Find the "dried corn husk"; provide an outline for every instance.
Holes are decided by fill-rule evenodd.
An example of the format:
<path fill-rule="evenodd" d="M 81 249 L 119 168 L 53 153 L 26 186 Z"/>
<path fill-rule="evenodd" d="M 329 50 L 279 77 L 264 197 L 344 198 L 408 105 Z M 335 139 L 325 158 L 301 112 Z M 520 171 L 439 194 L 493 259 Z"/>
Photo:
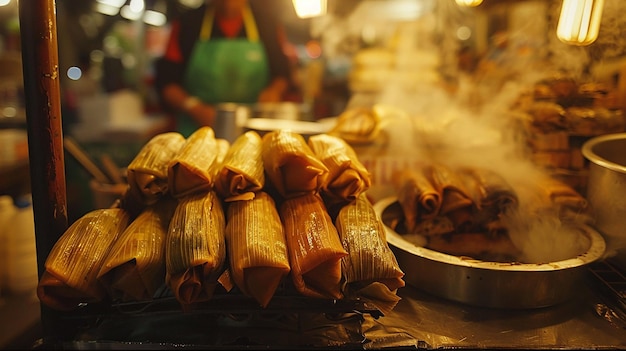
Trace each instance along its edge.
<path fill-rule="evenodd" d="M 433 164 L 428 167 L 427 171 L 431 181 L 434 186 L 441 194 L 441 206 L 438 214 L 448 217 L 454 225 L 455 229 L 464 231 L 464 228 L 474 226 L 473 212 L 475 204 L 463 181 L 458 174 L 452 171 L 448 166 L 441 164 Z"/>
<path fill-rule="evenodd" d="M 217 285 L 217 279 L 223 270 L 226 257 L 225 236 L 225 217 L 221 203 L 214 191 L 189 195 L 180 199 L 170 223 L 166 247 L 166 282 L 180 303 L 184 305 L 210 300 Z"/>
<path fill-rule="evenodd" d="M 363 194 L 354 201 L 346 205 L 340 210 L 335 222 L 343 247 L 350 254 L 342 259 L 342 268 L 346 284 L 360 289 L 374 282 L 383 283 L 389 290 L 393 291 L 405 285 L 403 278 L 404 274 L 400 268 L 394 255 L 387 243 L 385 229 L 368 199 Z"/>
<path fill-rule="evenodd" d="M 366 191 L 371 185 L 371 179 L 368 171 L 359 160 L 354 149 L 341 138 L 327 134 L 319 134 L 309 137 L 308 144 L 314 153 L 329 170 L 329 175 L 326 182 L 322 186 L 323 193 L 328 196 L 328 201 L 348 202 L 353 201 L 362 193 Z"/>
<path fill-rule="evenodd" d="M 216 160 L 212 165 L 210 171 L 213 179 L 216 179 L 218 174 L 221 170 L 222 164 L 231 145 L 227 139 L 219 138 L 215 139 L 217 143 L 216 154 Z M 214 184 L 215 187 L 215 181 Z"/>
<path fill-rule="evenodd" d="M 230 271 L 235 283 L 245 295 L 253 297 L 262 307 L 266 307 L 283 278 L 289 273 L 290 268 L 284 231 L 274 200 L 266 192 L 257 192 L 254 199 L 230 202 L 227 214 L 226 236 L 230 265 Z"/>
<path fill-rule="evenodd" d="M 374 108 L 362 107 L 348 108 L 338 116 L 336 126 L 328 133 L 337 136 L 351 144 L 359 144 L 371 142 L 377 138 L 380 133 L 381 127 L 380 117 Z"/>
<path fill-rule="evenodd" d="M 394 174 L 393 181 L 398 199 L 403 211 L 404 223 L 407 233 L 416 233 L 418 223 L 435 218 L 439 213 L 442 203 L 442 195 L 440 191 L 436 189 L 425 173 L 423 169 L 404 169 Z"/>
<path fill-rule="evenodd" d="M 216 178 L 215 189 L 226 201 L 249 199 L 255 196 L 253 193 L 262 190 L 265 184 L 265 179 L 262 155 L 262 140 L 258 133 L 254 131 L 248 131 L 237 138 L 229 149 L 221 165 L 221 169 Z"/>
<path fill-rule="evenodd" d="M 126 211 L 118 208 L 92 210 L 73 223 L 64 233 L 54 245 L 45 262 L 45 270 L 39 282 L 37 289 L 37 295 L 42 303 L 54 309 L 63 310 L 70 310 L 76 308 L 79 303 L 90 302 L 98 302 L 106 297 L 106 290 L 97 280 L 97 275 L 112 245 L 128 225 L 130 217 Z"/>
<path fill-rule="evenodd" d="M 110 297 L 126 301 L 133 300 L 139 301 L 153 298 L 155 293 L 165 283 L 165 243 L 169 223 L 176 205 L 176 200 L 170 198 L 164 199 L 148 207 L 138 215 L 123 232 L 110 250 L 98 275 L 98 279 L 107 290 Z"/>
<path fill-rule="evenodd" d="M 482 168 L 467 168 L 461 170 L 458 174 L 466 184 L 477 210 L 474 216 L 477 223 L 481 224 L 499 219 L 501 215 L 518 207 L 519 202 L 515 189 L 499 174 L 494 171 Z"/>
<path fill-rule="evenodd" d="M 211 168 L 217 157 L 217 142 L 212 127 L 201 127 L 189 136 L 184 144 L 174 158 L 169 162 L 168 169 L 168 184 L 170 194 L 175 197 L 181 197 L 196 192 L 211 190 L 214 181 L 213 174 L 210 173 Z"/>
<path fill-rule="evenodd" d="M 341 259 L 348 254 L 343 247 L 339 239 L 339 235 L 320 196 L 316 194 L 308 194 L 285 200 L 280 208 L 280 214 L 284 227 L 290 261 L 291 273 L 295 288 L 302 294 L 310 297 L 338 299 L 343 297 L 340 286 L 341 276 Z"/>
<path fill-rule="evenodd" d="M 146 143 L 127 167 L 127 176 L 130 192 L 142 203 L 146 205 L 152 204 L 158 201 L 162 196 L 168 192 L 168 169 L 169 163 L 176 155 L 185 142 L 185 138 L 180 133 L 174 132 L 167 132 L 156 135 Z"/>
<path fill-rule="evenodd" d="M 279 194 L 286 198 L 298 196 L 306 194 L 318 193 L 328 176 L 328 170 L 324 164 L 316 157 L 301 135 L 287 130 L 278 130 L 269 132 L 262 137 L 262 156 L 265 170 L 268 178 Z"/>

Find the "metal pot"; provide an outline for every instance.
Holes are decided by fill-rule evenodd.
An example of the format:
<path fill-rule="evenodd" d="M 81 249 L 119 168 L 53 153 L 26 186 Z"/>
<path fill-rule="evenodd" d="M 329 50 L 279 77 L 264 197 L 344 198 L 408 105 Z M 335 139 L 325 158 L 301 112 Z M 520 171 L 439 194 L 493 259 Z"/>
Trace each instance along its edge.
<path fill-rule="evenodd" d="M 533 264 L 513 262 L 491 262 L 450 255 L 419 246 L 406 240 L 402 236 L 385 225 L 387 240 L 405 274 L 404 279 L 408 284 L 440 297 L 474 306 L 507 309 L 527 309 L 551 306 L 564 302 L 573 296 L 584 282 L 588 264 L 600 259 L 604 254 L 605 242 L 600 234 L 590 227 L 584 227 L 582 231 L 589 239 L 590 245 L 586 252 L 570 259 L 552 262 Z M 380 219 L 387 217 L 385 211 L 390 210 L 397 200 L 394 196 L 379 201 L 373 206 Z"/>
<path fill-rule="evenodd" d="M 595 227 L 604 235 L 607 242 L 607 255 L 615 255 L 620 264 L 626 268 L 626 133 L 615 133 L 594 137 L 583 144 L 582 154 L 589 162 L 589 172 L 586 196 L 591 206 L 596 223 Z"/>
<path fill-rule="evenodd" d="M 243 133 L 243 129 L 245 124 L 250 117 L 250 108 L 246 105 L 234 103 L 221 103 L 216 106 L 216 112 L 214 129 L 215 137 L 225 139 L 232 143 Z"/>

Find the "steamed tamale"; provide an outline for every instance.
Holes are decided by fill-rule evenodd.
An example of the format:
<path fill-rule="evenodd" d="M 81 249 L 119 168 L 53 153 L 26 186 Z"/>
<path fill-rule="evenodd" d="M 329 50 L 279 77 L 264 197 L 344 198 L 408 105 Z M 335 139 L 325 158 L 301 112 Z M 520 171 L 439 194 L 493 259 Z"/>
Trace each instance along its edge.
<path fill-rule="evenodd" d="M 309 137 L 308 144 L 314 153 L 329 170 L 329 175 L 326 182 L 322 185 L 322 192 L 328 197 L 328 201 L 347 202 L 355 200 L 359 195 L 367 190 L 371 185 L 371 179 L 368 170 L 361 164 L 353 148 L 342 139 L 338 137 L 327 134 L 320 134 Z"/>
<path fill-rule="evenodd" d="M 465 183 L 476 207 L 476 212 L 474 215 L 475 222 L 480 225 L 492 221 L 500 219 L 502 214 L 517 208 L 519 201 L 515 191 L 502 175 L 492 170 L 481 168 L 467 168 L 461 170 L 458 174 Z"/>
<path fill-rule="evenodd" d="M 211 190 L 214 181 L 213 174 L 210 173 L 211 167 L 216 160 L 217 154 L 217 142 L 212 127 L 202 127 L 198 129 L 187 138 L 184 144 L 168 164 L 168 184 L 170 194 L 175 197 L 181 197 L 196 192 Z"/>
<path fill-rule="evenodd" d="M 216 146 L 216 159 L 208 172 L 212 175 L 212 179 L 217 179 L 217 176 L 221 170 L 223 162 L 231 146 L 230 141 L 222 138 L 217 138 L 216 141 L 217 145 Z M 215 180 L 213 184 L 213 189 L 215 189 Z"/>
<path fill-rule="evenodd" d="M 168 192 L 168 169 L 169 163 L 176 155 L 185 142 L 185 138 L 180 133 L 174 132 L 165 132 L 157 135 L 150 139 L 141 149 L 127 167 L 127 176 L 131 195 L 136 197 L 138 201 L 146 205 L 152 204 L 156 202 L 164 195 Z"/>
<path fill-rule="evenodd" d="M 342 259 L 342 268 L 346 284 L 360 289 L 374 282 L 381 282 L 392 291 L 404 286 L 403 273 L 398 264 L 395 257 L 387 243 L 385 230 L 372 205 L 363 193 L 354 201 L 346 205 L 340 210 L 335 222 L 343 247 L 350 254 Z"/>
<path fill-rule="evenodd" d="M 405 232 L 410 233 L 416 233 L 418 224 L 424 221 L 432 220 L 438 216 L 442 203 L 442 195 L 440 191 L 436 189 L 430 180 L 426 175 L 423 168 L 418 169 L 406 169 L 396 172 L 393 177 L 393 181 L 398 200 L 401 206 L 404 219 Z"/>
<path fill-rule="evenodd" d="M 441 193 L 441 206 L 439 210 L 439 214 L 447 217 L 452 221 L 456 230 L 464 231 L 466 227 L 470 227 L 474 225 L 473 213 L 475 204 L 468 191 L 465 184 L 462 180 L 459 175 L 446 165 L 434 163 L 428 166 L 425 170 L 435 188 Z"/>
<path fill-rule="evenodd" d="M 342 245 L 336 228 L 333 223 L 321 198 L 318 194 L 308 194 L 285 200 L 280 208 L 280 214 L 284 227 L 290 261 L 291 273 L 295 288 L 302 294 L 310 297 L 338 299 L 343 297 L 340 286 L 341 276 L 341 259 L 348 254 Z"/>
<path fill-rule="evenodd" d="M 356 107 L 354 108 L 348 108 L 338 116 L 336 125 L 332 129 L 329 134 L 339 137 L 351 144 L 369 143 L 376 139 L 380 133 L 380 117 L 377 113 L 376 109 L 367 107 Z"/>
<path fill-rule="evenodd" d="M 99 209 L 87 213 L 73 223 L 64 233 L 54 245 L 45 262 L 45 269 L 37 288 L 37 295 L 42 303 L 54 309 L 63 310 L 70 310 L 76 308 L 79 303 L 90 302 L 98 302 L 106 297 L 106 289 L 97 281 L 97 275 L 111 247 L 127 226 L 130 219 L 129 214 L 124 210 L 117 208 Z"/>
<path fill-rule="evenodd" d="M 165 282 L 165 243 L 169 223 L 176 205 L 176 200 L 168 197 L 161 200 L 155 204 L 148 207 L 133 220 L 111 248 L 98 275 L 98 279 L 108 291 L 110 297 L 127 301 L 133 300 L 138 301 L 152 299 L 155 293 Z"/>
<path fill-rule="evenodd" d="M 328 169 L 315 155 L 301 135 L 287 130 L 277 130 L 266 133 L 262 139 L 262 157 L 265 171 L 268 179 L 280 195 L 286 198 L 309 194 L 318 193 L 328 176 Z"/>
<path fill-rule="evenodd" d="M 266 192 L 256 192 L 254 199 L 233 201 L 229 204 L 227 215 L 226 236 L 230 265 L 230 272 L 236 284 L 245 295 L 253 297 L 261 306 L 266 307 L 283 278 L 289 273 L 290 269 L 284 230 L 274 201 Z"/>
<path fill-rule="evenodd" d="M 221 203 L 214 190 L 202 193 L 188 195 L 180 199 L 169 225 L 166 247 L 166 282 L 180 303 L 184 305 L 209 300 L 212 296 L 218 283 L 217 279 L 223 271 L 226 258 L 225 235 L 225 217 Z"/>
<path fill-rule="evenodd" d="M 237 138 L 230 147 L 221 165 L 220 171 L 216 177 L 215 188 L 219 195 L 227 201 L 243 199 L 249 199 L 254 195 L 249 194 L 262 190 L 265 184 L 265 179 L 262 155 L 262 140 L 258 133 L 254 131 L 248 131 Z"/>

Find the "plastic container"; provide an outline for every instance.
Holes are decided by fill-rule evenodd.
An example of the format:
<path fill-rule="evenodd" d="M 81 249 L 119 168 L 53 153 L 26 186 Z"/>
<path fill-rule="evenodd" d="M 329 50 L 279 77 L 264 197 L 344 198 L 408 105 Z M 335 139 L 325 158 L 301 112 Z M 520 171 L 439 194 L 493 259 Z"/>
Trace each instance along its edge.
<path fill-rule="evenodd" d="M 25 196 L 15 200 L 16 211 L 10 219 L 11 225 L 7 227 L 5 235 L 6 253 L 4 256 L 6 261 L 6 280 L 8 292 L 14 294 L 35 294 L 38 280 L 36 245 L 33 210 L 31 196 Z"/>

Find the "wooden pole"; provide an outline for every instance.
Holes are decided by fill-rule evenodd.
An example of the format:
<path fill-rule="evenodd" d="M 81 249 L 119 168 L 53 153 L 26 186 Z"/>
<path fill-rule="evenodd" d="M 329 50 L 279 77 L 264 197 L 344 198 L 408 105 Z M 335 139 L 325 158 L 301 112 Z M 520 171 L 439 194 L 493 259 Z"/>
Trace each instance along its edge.
<path fill-rule="evenodd" d="M 56 14 L 54 0 L 29 0 L 19 2 L 19 14 L 24 87 L 32 195 L 35 226 L 38 267 L 39 277 L 43 274 L 45 260 L 55 243 L 68 227 L 67 203 L 61 111 Z M 44 338 L 53 338 L 58 335 L 61 327 L 57 321 L 59 314 L 42 305 L 41 316 Z"/>

